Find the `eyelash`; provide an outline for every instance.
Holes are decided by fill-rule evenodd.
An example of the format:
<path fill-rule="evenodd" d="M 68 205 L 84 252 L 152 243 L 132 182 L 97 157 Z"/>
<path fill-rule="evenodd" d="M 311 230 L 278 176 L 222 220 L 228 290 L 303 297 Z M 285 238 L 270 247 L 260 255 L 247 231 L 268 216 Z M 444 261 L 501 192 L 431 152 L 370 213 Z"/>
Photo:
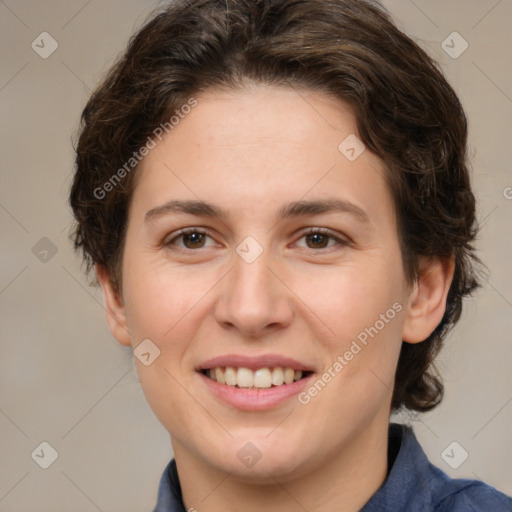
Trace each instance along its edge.
<path fill-rule="evenodd" d="M 341 239 L 333 234 L 325 228 L 310 228 L 301 234 L 299 240 L 309 235 L 309 236 L 319 234 L 327 237 L 335 241 L 340 248 L 349 245 L 349 241 Z M 198 228 L 186 228 L 179 231 L 172 239 L 167 242 L 164 241 L 163 246 L 167 247 L 173 245 L 175 241 L 185 236 L 193 233 L 210 236 L 208 232 Z M 329 247 L 317 249 L 313 248 L 304 248 L 310 251 L 317 252 L 321 250 L 326 251 L 326 250 L 336 248 L 335 247 Z M 178 250 L 185 252 L 193 252 L 204 248 L 192 249 L 177 247 Z"/>

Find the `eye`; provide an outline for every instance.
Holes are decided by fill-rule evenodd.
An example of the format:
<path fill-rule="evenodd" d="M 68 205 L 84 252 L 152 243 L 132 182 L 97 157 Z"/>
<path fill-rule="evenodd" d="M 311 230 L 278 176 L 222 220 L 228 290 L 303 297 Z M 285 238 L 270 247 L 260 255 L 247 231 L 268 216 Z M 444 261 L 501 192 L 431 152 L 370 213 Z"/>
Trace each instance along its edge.
<path fill-rule="evenodd" d="M 204 243 L 206 238 L 211 238 L 206 232 L 197 228 L 187 228 L 189 229 L 184 229 L 177 233 L 172 239 L 164 241 L 163 245 L 168 246 L 172 245 L 176 245 L 182 249 L 189 249 L 191 250 L 204 248 L 205 247 Z M 179 246 L 174 242 L 182 238 L 184 246 Z"/>
<path fill-rule="evenodd" d="M 187 228 L 178 232 L 171 238 L 164 241 L 163 246 L 175 246 L 179 249 L 186 250 L 202 249 L 208 247 L 205 244 L 207 238 L 211 238 L 206 231 L 196 228 Z M 338 245 L 343 247 L 349 245 L 349 242 L 333 234 L 328 230 L 324 228 L 309 228 L 307 231 L 302 233 L 301 239 L 306 239 L 307 249 L 324 249 Z M 182 245 L 175 242 L 181 239 Z"/>
<path fill-rule="evenodd" d="M 336 242 L 329 247 L 337 246 L 344 246 L 348 245 L 348 241 L 344 240 L 333 234 L 328 230 L 324 228 L 311 228 L 302 234 L 301 239 L 305 238 L 308 244 L 308 241 L 312 245 L 306 247 L 309 249 L 323 249 L 328 248 L 329 241 Z"/>

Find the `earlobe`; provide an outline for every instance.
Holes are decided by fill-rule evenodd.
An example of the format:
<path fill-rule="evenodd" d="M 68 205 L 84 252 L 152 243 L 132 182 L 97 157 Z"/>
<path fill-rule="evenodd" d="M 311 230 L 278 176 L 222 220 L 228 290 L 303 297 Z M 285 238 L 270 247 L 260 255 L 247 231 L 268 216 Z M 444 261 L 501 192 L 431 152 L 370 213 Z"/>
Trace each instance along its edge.
<path fill-rule="evenodd" d="M 418 343 L 426 340 L 439 324 L 443 318 L 446 308 L 447 296 L 454 276 L 454 258 L 433 257 L 429 258 L 422 257 L 420 261 L 420 274 L 411 294 L 406 313 L 402 336 L 403 341 L 410 343 Z"/>
<path fill-rule="evenodd" d="M 104 298 L 106 313 L 106 319 L 110 330 L 115 339 L 121 344 L 125 346 L 130 346 L 130 338 L 127 326 L 125 308 L 121 294 L 115 290 L 107 270 L 101 265 L 96 264 L 95 269 L 97 278 L 102 290 Z"/>

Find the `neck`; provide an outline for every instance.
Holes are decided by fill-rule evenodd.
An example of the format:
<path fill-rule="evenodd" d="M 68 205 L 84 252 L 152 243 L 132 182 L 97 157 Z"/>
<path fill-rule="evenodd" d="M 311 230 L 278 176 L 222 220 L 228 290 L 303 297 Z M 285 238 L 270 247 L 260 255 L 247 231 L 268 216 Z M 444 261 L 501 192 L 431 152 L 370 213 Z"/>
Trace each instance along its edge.
<path fill-rule="evenodd" d="M 270 475 L 266 483 L 255 484 L 240 480 L 234 473 L 226 473 L 217 467 L 205 464 L 204 460 L 196 457 L 177 441 L 173 439 L 173 447 L 181 485 L 183 498 L 186 510 L 199 510 L 206 509 L 210 512 L 233 512 L 237 511 L 254 512 L 267 508 L 281 512 L 295 512 L 302 510 L 325 512 L 336 510 L 342 512 L 358 512 L 384 482 L 387 474 L 388 422 L 384 424 L 371 424 L 363 431 L 359 432 L 329 453 L 329 459 L 323 461 L 319 467 L 309 467 L 306 460 L 302 470 L 297 472 L 297 476 L 282 478 L 277 475 Z"/>

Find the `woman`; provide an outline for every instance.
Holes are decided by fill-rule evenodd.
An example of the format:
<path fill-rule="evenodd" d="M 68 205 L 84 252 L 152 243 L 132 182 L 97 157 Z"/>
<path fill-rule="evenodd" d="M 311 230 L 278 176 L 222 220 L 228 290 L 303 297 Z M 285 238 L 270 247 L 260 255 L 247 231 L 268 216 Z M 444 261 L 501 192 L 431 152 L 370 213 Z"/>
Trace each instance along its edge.
<path fill-rule="evenodd" d="M 440 403 L 444 387 L 431 365 L 448 332 L 461 315 L 462 299 L 478 288 L 477 258 L 471 245 L 476 236 L 475 201 L 470 185 L 466 158 L 467 124 L 458 98 L 431 58 L 397 28 L 377 2 L 354 0 L 192 0 L 172 2 L 156 14 L 132 39 L 126 52 L 94 93 L 84 110 L 70 201 L 77 221 L 74 240 L 104 291 L 109 329 L 121 344 L 133 347 L 140 382 L 153 411 L 169 432 L 175 457 L 162 475 L 156 512 L 189 510 L 372 511 L 434 510 L 439 511 L 512 510 L 512 499 L 480 481 L 451 479 L 428 461 L 409 426 L 390 424 L 390 413 L 404 408 L 424 413 Z"/>

